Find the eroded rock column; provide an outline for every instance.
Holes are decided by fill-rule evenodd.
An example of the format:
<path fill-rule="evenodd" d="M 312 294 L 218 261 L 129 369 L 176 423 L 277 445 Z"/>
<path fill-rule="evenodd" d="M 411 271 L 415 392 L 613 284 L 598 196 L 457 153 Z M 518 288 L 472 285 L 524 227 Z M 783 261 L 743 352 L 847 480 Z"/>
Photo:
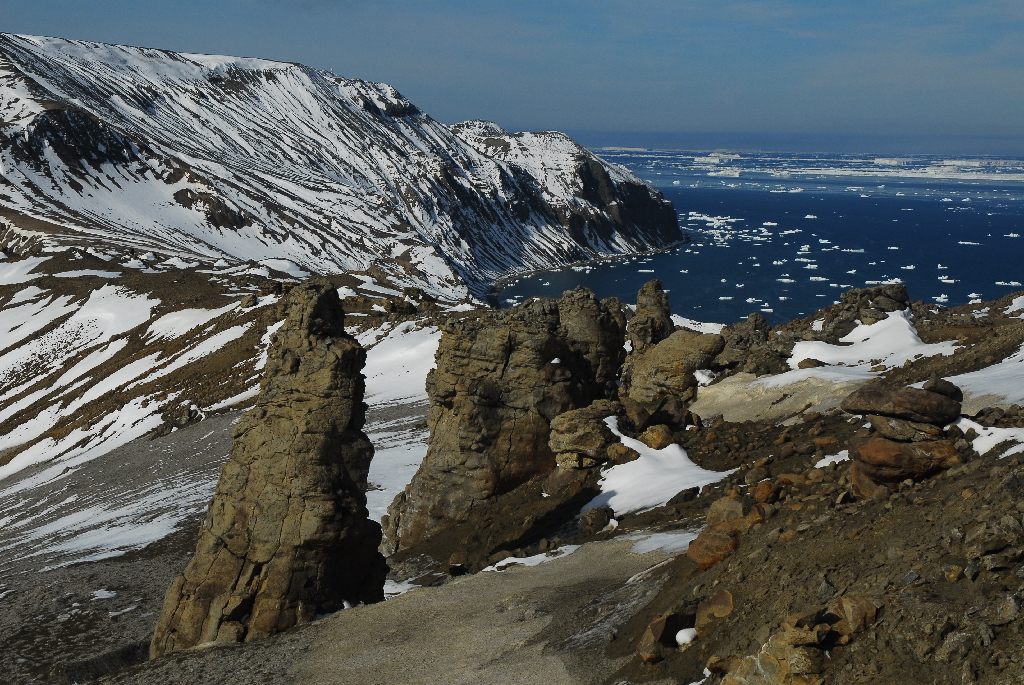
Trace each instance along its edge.
<path fill-rule="evenodd" d="M 614 399 L 618 372 L 624 357 L 625 319 L 617 302 L 599 301 L 590 290 L 579 288 L 566 292 L 560 300 L 538 299 L 503 312 L 449 322 L 445 327 L 436 356 L 437 366 L 427 377 L 430 437 L 427 454 L 412 482 L 394 501 L 384 522 L 388 553 L 407 549 L 467 519 L 474 505 L 509 491 L 556 466 L 555 454 L 549 446 L 552 419 L 567 411 L 588 406 L 596 399 Z"/>
<path fill-rule="evenodd" d="M 377 550 L 381 537 L 380 525 L 368 519 L 364 488 L 374 449 L 362 430 L 365 415 L 363 367 L 366 354 L 358 342 L 343 331 L 344 315 L 335 287 L 323 279 L 314 279 L 292 289 L 278 305 L 287 319 L 273 338 L 256 407 L 245 414 L 235 427 L 230 457 L 222 472 L 192 560 L 169 588 L 151 646 L 152 657 L 206 643 L 247 641 L 267 636 L 353 603 L 382 601 L 386 563 Z"/>

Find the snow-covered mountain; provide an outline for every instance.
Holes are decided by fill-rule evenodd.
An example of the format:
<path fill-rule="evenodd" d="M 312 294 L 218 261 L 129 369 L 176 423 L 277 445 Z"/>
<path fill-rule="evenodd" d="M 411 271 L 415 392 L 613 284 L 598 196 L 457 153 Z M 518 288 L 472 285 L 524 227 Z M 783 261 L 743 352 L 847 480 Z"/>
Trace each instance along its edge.
<path fill-rule="evenodd" d="M 503 276 L 613 254 L 664 248 L 682 237 L 670 202 L 621 167 L 606 163 L 559 132 L 510 134 L 491 122 L 472 121 L 449 127 L 431 119 L 389 85 L 339 77 L 302 65 L 247 58 L 201 55 L 40 37 L 0 34 L 0 212 L 14 227 L 0 228 L 0 248 L 51 250 L 73 245 L 129 260 L 153 252 L 151 261 L 177 258 L 186 262 L 267 261 L 278 268 L 324 273 L 375 268 L 397 285 L 416 285 L 438 293 L 485 295 L 491 282 Z"/>

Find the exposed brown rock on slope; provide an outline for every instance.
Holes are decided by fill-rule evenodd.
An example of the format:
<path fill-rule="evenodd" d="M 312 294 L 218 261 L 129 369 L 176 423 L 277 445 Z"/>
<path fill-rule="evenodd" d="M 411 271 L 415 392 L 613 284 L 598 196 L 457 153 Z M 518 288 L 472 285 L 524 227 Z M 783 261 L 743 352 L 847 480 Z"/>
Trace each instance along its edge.
<path fill-rule="evenodd" d="M 152 657 L 210 642 L 241 642 L 267 636 L 351 603 L 382 601 L 386 564 L 377 550 L 381 536 L 379 525 L 367 519 L 365 504 L 366 477 L 374 450 L 361 430 L 364 418 L 362 367 L 366 354 L 358 342 L 343 332 L 344 314 L 334 286 L 319 278 L 292 289 L 279 305 L 288 318 L 273 338 L 257 405 L 236 424 L 229 462 L 224 466 L 192 560 L 168 590 L 151 646 Z"/>
<path fill-rule="evenodd" d="M 474 504 L 502 494 L 555 467 L 555 455 L 548 445 L 551 421 L 564 412 L 589 405 L 596 399 L 614 398 L 617 376 L 624 354 L 624 317 L 614 303 L 599 302 L 590 290 L 579 288 L 566 292 L 560 300 L 536 299 L 509 310 L 446 323 L 436 356 L 437 366 L 427 377 L 430 437 L 427 454 L 411 483 L 393 502 L 384 523 L 389 553 L 413 546 L 467 519 Z"/>
<path fill-rule="evenodd" d="M 919 479 L 961 463 L 962 458 L 942 427 L 959 416 L 962 404 L 952 397 L 963 396 L 959 388 L 947 381 L 935 378 L 927 384 L 930 389 L 903 388 L 882 382 L 871 383 L 853 393 L 842 402 L 841 408 L 850 413 L 868 415 L 869 426 L 860 430 L 850 438 L 849 451 L 853 463 L 849 477 L 856 484 L 858 493 L 866 496 L 874 491 L 872 483 L 895 483 L 909 478 Z"/>

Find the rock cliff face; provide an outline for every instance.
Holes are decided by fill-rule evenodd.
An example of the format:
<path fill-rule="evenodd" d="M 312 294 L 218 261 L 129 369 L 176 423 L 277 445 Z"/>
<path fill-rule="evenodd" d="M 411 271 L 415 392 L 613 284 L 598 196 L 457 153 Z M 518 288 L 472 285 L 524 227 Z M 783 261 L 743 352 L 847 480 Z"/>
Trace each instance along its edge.
<path fill-rule="evenodd" d="M 430 433 L 428 452 L 412 482 L 392 504 L 384 523 L 389 553 L 416 545 L 442 530 L 464 521 L 476 504 L 502 494 L 556 467 L 555 454 L 549 446 L 552 419 L 567 411 L 588 406 L 595 400 L 615 398 L 617 374 L 624 358 L 625 319 L 616 302 L 599 302 L 590 290 L 579 288 L 566 292 L 560 300 L 536 299 L 507 311 L 447 323 L 436 356 L 437 368 L 428 375 L 427 388 L 431 403 L 428 418 Z"/>
<path fill-rule="evenodd" d="M 317 614 L 338 610 L 346 603 L 382 601 L 386 564 L 377 549 L 382 535 L 378 525 L 367 518 L 364 493 L 373 447 L 361 430 L 364 418 L 362 369 L 366 354 L 357 341 L 343 332 L 344 314 L 335 287 L 317 279 L 291 289 L 279 305 L 288 318 L 273 339 L 256 408 L 245 414 L 234 429 L 230 459 L 222 471 L 193 559 L 169 588 L 151 646 L 152 657 L 206 643 L 251 641 L 312 620 Z"/>

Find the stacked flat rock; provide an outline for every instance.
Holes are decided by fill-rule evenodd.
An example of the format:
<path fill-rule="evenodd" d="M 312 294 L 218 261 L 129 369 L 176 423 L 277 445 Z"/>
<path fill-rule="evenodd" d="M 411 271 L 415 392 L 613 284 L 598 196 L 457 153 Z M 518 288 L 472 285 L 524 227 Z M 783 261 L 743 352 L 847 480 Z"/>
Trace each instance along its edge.
<path fill-rule="evenodd" d="M 388 554 L 414 546 L 466 520 L 475 505 L 509 491 L 556 466 L 555 453 L 549 445 L 552 420 L 568 411 L 590 406 L 594 400 L 615 398 L 619 371 L 625 354 L 625 318 L 617 301 L 599 301 L 589 289 L 580 288 L 564 293 L 562 299 L 536 299 L 505 311 L 446 323 L 436 355 L 436 367 L 427 377 L 429 436 L 427 454 L 412 481 L 390 506 L 384 522 Z"/>
<path fill-rule="evenodd" d="M 952 440 L 947 437 L 943 427 L 959 418 L 963 396 L 959 388 L 947 381 L 934 377 L 921 389 L 895 386 L 882 382 L 868 384 L 845 399 L 841 405 L 843 411 L 866 416 L 871 426 L 860 430 L 850 438 L 849 451 L 852 461 L 851 478 L 856 484 L 862 475 L 874 483 L 890 483 L 923 478 L 958 464 L 961 460 Z"/>
<path fill-rule="evenodd" d="M 151 656 L 211 643 L 252 641 L 353 603 L 383 601 L 383 585 L 388 566 L 377 549 L 381 539 L 380 525 L 368 519 L 365 492 L 373 448 L 361 430 L 366 409 L 363 402 L 365 350 L 343 331 L 344 314 L 335 286 L 319 278 L 292 289 L 278 305 L 287 318 L 273 338 L 256 407 L 244 415 L 234 429 L 229 461 L 224 466 L 192 560 L 169 587 L 151 646 Z"/>

